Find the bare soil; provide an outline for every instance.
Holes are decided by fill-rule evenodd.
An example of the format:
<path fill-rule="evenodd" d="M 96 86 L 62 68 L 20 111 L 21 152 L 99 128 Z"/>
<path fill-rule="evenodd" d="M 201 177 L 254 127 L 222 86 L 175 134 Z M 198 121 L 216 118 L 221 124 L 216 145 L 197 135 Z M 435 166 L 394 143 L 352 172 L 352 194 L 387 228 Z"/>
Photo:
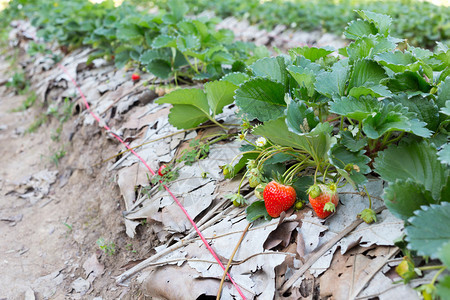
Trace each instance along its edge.
<path fill-rule="evenodd" d="M 139 292 L 115 284 L 114 276 L 122 273 L 126 264 L 138 258 L 148 256 L 152 247 L 153 235 L 149 226 L 138 226 L 139 239 L 131 239 L 126 236 L 121 215 L 123 209 L 119 190 L 113 176 L 106 171 L 106 165 L 97 163 L 117 152 L 119 147 L 96 127 L 77 127 L 75 116 L 65 123 L 59 142 L 52 141 L 51 134 L 58 126 L 58 120 L 50 119 L 33 133 L 24 133 L 27 128 L 47 110 L 40 103 L 23 112 L 12 112 L 27 96 L 17 95 L 3 84 L 0 88 L 0 267 L 0 299 L 93 299 L 98 296 L 104 299 L 139 299 Z M 51 185 L 49 194 L 34 203 L 24 196 L 21 186 L 30 176 L 44 170 L 58 171 L 56 182 Z M 3 56 L 0 60 L 0 83 L 11 73 L 9 62 Z M 114 250 L 114 255 L 108 255 L 95 243 L 101 238 Z M 62 148 L 66 153 L 56 166 L 51 158 Z"/>

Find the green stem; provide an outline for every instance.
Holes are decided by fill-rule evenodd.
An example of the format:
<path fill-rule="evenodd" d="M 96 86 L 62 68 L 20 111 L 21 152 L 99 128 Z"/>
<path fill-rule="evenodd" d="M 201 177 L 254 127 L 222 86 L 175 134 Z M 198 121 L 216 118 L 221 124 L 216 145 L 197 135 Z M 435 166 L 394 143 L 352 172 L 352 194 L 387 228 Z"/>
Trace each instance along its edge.
<path fill-rule="evenodd" d="M 402 132 L 399 136 L 395 138 L 388 141 L 387 144 L 390 144 L 395 142 L 401 139 L 405 134 L 405 132 Z"/>
<path fill-rule="evenodd" d="M 251 150 L 253 151 L 248 151 L 242 152 L 238 154 L 231 160 L 230 164 L 232 164 L 236 159 L 242 155 L 252 153 L 260 153 L 260 151 Z"/>
<path fill-rule="evenodd" d="M 362 135 L 362 122 L 359 122 L 358 125 L 358 130 L 359 128 L 358 132 L 358 136 L 361 137 Z"/>
<path fill-rule="evenodd" d="M 241 195 L 240 194 L 240 190 L 244 180 L 245 180 L 246 176 L 248 172 L 248 169 L 244 174 L 239 184 L 237 194 Z"/>
<path fill-rule="evenodd" d="M 418 267 L 419 270 L 423 271 L 430 270 L 434 270 L 444 268 L 446 267 L 443 265 L 438 265 L 436 266 L 428 266 Z"/>
<path fill-rule="evenodd" d="M 285 179 L 285 183 L 289 185 L 292 184 L 293 178 L 293 177 L 303 169 L 303 164 L 304 164 L 306 160 L 295 164 L 288 169 L 283 175 L 283 176 Z"/>
<path fill-rule="evenodd" d="M 256 148 L 259 148 L 256 146 L 257 145 L 251 142 L 245 138 L 243 140 L 245 141 Z"/>
<path fill-rule="evenodd" d="M 382 141 L 382 146 L 385 146 L 387 144 L 388 140 L 392 134 L 392 131 L 391 131 L 386 134 L 385 135 Z"/>
<path fill-rule="evenodd" d="M 319 166 L 316 166 L 316 170 L 314 176 L 314 185 L 317 184 L 317 180 L 316 177 L 317 179 L 317 175 L 319 167 Z"/>
<path fill-rule="evenodd" d="M 442 266 L 440 270 L 436 273 L 431 282 L 432 285 L 434 285 L 439 276 L 442 272 L 446 270 L 446 267 L 444 266 Z"/>
<path fill-rule="evenodd" d="M 341 116 L 340 119 L 341 119 L 340 122 L 340 130 L 342 131 L 343 130 L 344 116 Z"/>
<path fill-rule="evenodd" d="M 332 164 L 328 164 L 327 168 L 325 170 L 323 177 L 323 181 L 325 184 L 325 179 L 329 168 L 331 165 Z"/>
<path fill-rule="evenodd" d="M 322 122 L 322 114 L 321 105 L 319 105 L 318 108 L 318 113 L 319 121 Z"/>
<path fill-rule="evenodd" d="M 369 209 L 372 209 L 372 203 L 370 195 L 367 189 L 366 185 L 364 185 L 364 188 L 367 196 L 369 200 Z"/>
<path fill-rule="evenodd" d="M 215 124 L 225 130 L 228 130 L 229 128 L 225 126 L 224 126 L 217 121 L 212 117 L 208 118 Z"/>
<path fill-rule="evenodd" d="M 194 70 L 197 74 L 201 74 L 200 73 L 196 67 L 192 65 L 192 64 L 189 59 L 187 55 L 183 53 L 184 58 L 185 58 L 192 70 Z"/>

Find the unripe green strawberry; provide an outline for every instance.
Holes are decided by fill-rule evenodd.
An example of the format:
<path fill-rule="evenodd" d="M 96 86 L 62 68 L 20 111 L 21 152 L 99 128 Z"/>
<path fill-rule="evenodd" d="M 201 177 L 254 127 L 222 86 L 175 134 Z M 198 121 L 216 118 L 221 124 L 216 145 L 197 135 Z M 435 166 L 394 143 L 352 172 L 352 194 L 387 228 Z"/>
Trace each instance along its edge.
<path fill-rule="evenodd" d="M 322 184 L 318 184 L 314 185 L 308 189 L 309 200 L 314 210 L 319 218 L 324 218 L 328 217 L 331 213 L 335 211 L 336 206 L 337 206 L 339 201 L 338 196 L 336 189 L 336 185 L 333 183 L 329 185 Z"/>
<path fill-rule="evenodd" d="M 398 275 L 399 275 L 404 279 L 405 283 L 407 283 L 412 279 L 413 279 L 418 276 L 417 275 L 415 271 L 415 267 L 413 261 L 407 256 L 406 255 L 400 263 L 395 269 Z"/>
<path fill-rule="evenodd" d="M 305 204 L 301 201 L 297 202 L 295 204 L 295 209 L 298 210 L 302 209 L 304 205 Z"/>
<path fill-rule="evenodd" d="M 263 195 L 265 206 L 267 211 L 270 216 L 274 218 L 279 217 L 282 212 L 287 210 L 295 204 L 296 198 L 296 193 L 293 187 L 288 185 L 284 185 L 279 183 L 275 181 L 271 181 L 271 182 L 267 184 L 264 190 Z"/>
<path fill-rule="evenodd" d="M 265 186 L 265 184 L 259 184 L 255 189 L 254 191 L 255 195 L 258 199 L 263 200 L 263 193 Z"/>
<path fill-rule="evenodd" d="M 247 174 L 247 175 L 249 182 L 250 187 L 254 188 L 261 183 L 261 172 L 256 168 L 251 168 Z"/>

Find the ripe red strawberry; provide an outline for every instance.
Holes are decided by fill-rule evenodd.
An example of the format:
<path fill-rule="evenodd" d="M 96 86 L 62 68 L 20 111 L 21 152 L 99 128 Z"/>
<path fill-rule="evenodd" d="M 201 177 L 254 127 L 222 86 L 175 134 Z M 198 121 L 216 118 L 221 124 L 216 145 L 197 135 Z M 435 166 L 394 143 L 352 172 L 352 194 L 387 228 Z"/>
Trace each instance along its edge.
<path fill-rule="evenodd" d="M 308 190 L 309 200 L 314 210 L 319 218 L 324 218 L 328 217 L 331 213 L 335 211 L 336 206 L 337 206 L 339 201 L 338 194 L 336 190 L 336 184 L 333 183 L 329 185 L 322 184 L 318 184 L 311 186 Z"/>
<path fill-rule="evenodd" d="M 158 175 L 160 176 L 164 176 L 167 172 L 167 170 L 165 170 L 167 166 L 164 164 L 163 165 L 162 164 L 158 170 Z"/>
<path fill-rule="evenodd" d="M 131 77 L 131 78 L 133 81 L 137 81 L 140 80 L 140 75 L 136 73 L 133 73 Z"/>
<path fill-rule="evenodd" d="M 295 204 L 296 198 L 296 193 L 293 187 L 288 185 L 284 185 L 279 183 L 275 181 L 272 181 L 266 185 L 263 192 L 263 196 L 266 209 L 269 215 L 274 218 L 279 217 L 282 212 L 287 210 Z"/>

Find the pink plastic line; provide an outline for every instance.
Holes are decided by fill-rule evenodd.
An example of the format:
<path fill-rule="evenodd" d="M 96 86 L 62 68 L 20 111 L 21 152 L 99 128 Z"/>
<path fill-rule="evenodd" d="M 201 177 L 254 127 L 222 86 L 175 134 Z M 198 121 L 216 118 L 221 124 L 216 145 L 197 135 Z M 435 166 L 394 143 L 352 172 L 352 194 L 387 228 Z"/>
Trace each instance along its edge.
<path fill-rule="evenodd" d="M 184 207 L 177 198 L 170 190 L 166 185 L 163 185 L 166 190 L 171 196 L 181 209 L 186 216 L 205 245 L 210 252 L 221 267 L 224 271 L 226 269 L 220 260 L 199 229 L 194 221 L 190 216 Z M 101 123 L 100 118 L 92 112 L 84 94 L 79 87 L 75 80 L 70 75 L 67 70 L 62 64 L 57 64 L 69 78 L 75 86 L 84 102 L 85 105 L 89 112 L 95 119 L 100 125 Z M 121 143 L 135 155 L 145 166 L 153 176 L 155 173 L 151 167 L 147 164 L 145 160 L 136 153 L 129 145 L 124 142 L 121 138 L 111 131 L 110 127 L 105 124 L 103 127 L 107 130 Z M 227 271 L 227 275 L 231 282 L 235 287 L 242 298 L 242 299 L 246 300 L 246 297 L 232 278 L 230 274 Z"/>

